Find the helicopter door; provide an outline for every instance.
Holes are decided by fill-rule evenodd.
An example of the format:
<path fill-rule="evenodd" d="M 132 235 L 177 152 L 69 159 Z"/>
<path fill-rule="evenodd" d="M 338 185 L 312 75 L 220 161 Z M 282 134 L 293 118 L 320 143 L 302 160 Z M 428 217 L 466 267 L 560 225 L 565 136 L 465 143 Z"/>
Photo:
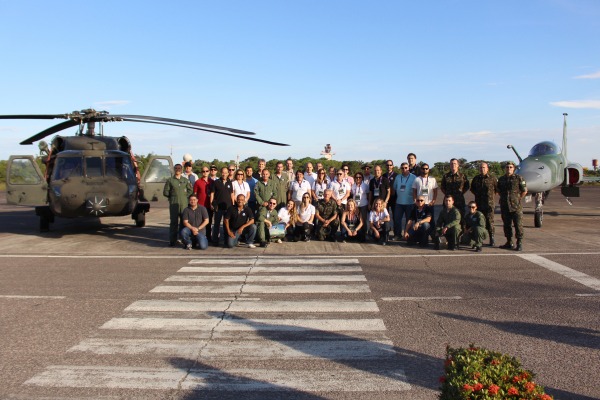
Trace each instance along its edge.
<path fill-rule="evenodd" d="M 163 198 L 163 192 L 165 183 L 173 174 L 173 163 L 170 156 L 151 156 L 148 161 L 148 165 L 141 179 L 142 199 L 149 201 L 157 201 Z"/>
<path fill-rule="evenodd" d="M 48 186 L 41 171 L 36 162 L 33 156 L 10 156 L 7 166 L 7 177 L 6 181 L 7 193 L 7 203 L 17 205 L 40 206 L 47 204 L 47 192 Z"/>

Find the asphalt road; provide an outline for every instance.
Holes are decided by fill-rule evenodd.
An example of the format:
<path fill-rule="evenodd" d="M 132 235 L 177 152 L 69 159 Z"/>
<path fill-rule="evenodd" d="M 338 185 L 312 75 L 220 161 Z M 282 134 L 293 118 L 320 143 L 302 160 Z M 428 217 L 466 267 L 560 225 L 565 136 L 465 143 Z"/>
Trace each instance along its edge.
<path fill-rule="evenodd" d="M 600 187 L 583 187 L 582 196 L 570 207 L 557 191 L 547 201 L 543 229 L 534 229 L 531 208 L 527 208 L 524 253 L 485 247 L 483 253 L 413 248 L 399 242 L 388 246 L 314 242 L 274 244 L 265 249 L 227 249 L 211 247 L 205 251 L 167 248 L 168 218 L 163 204 L 154 204 L 144 229 L 135 228 L 128 217 L 91 221 L 63 220 L 53 225 L 50 233 L 38 234 L 36 218 L 29 208 L 9 206 L 0 198 L 0 398 L 23 399 L 141 398 L 172 399 L 212 398 L 395 399 L 436 399 L 446 345 L 467 346 L 471 343 L 514 355 L 537 374 L 537 381 L 558 399 L 600 399 L 600 345 Z M 503 232 L 498 213 L 495 231 Z"/>

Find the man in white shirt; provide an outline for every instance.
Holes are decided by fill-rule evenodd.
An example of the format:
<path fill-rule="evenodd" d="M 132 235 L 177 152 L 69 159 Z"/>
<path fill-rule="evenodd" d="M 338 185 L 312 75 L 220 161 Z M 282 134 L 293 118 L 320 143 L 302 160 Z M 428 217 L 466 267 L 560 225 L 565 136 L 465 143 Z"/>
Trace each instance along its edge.
<path fill-rule="evenodd" d="M 345 207 L 347 200 L 351 193 L 351 184 L 347 181 L 343 179 L 344 173 L 341 169 L 336 172 L 337 181 L 331 182 L 329 187 L 332 191 L 332 196 L 337 203 L 341 213 Z"/>

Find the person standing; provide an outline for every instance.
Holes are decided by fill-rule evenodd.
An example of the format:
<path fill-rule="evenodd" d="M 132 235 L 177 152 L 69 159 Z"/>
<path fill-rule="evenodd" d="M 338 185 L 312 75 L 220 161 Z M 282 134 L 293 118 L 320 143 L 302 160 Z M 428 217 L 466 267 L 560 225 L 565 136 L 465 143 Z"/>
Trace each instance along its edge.
<path fill-rule="evenodd" d="M 415 153 L 410 152 L 407 156 L 407 160 L 409 168 L 409 172 L 418 177 L 419 176 L 421 175 L 420 167 L 417 163 L 417 158 L 415 154 Z"/>
<path fill-rule="evenodd" d="M 409 172 L 409 164 L 405 162 L 401 164 L 401 174 L 397 175 L 392 188 L 392 196 L 396 196 L 396 202 L 393 215 L 394 217 L 394 232 L 395 240 L 401 240 L 403 228 L 409 220 L 414 204 L 413 192 L 412 188 L 416 178 L 416 176 Z M 402 224 L 403 216 L 406 221 L 404 225 Z"/>
<path fill-rule="evenodd" d="M 189 161 L 184 163 L 184 171 L 182 175 L 189 180 L 192 186 L 193 187 L 195 183 L 198 178 L 198 175 L 194 173 L 192 168 L 193 166 L 192 162 Z"/>
<path fill-rule="evenodd" d="M 441 182 L 441 191 L 446 196 L 451 195 L 454 200 L 454 206 L 460 213 L 462 218 L 465 216 L 465 203 L 464 194 L 468 191 L 470 186 L 469 181 L 465 174 L 459 171 L 459 164 L 458 159 L 454 158 L 450 160 L 450 171 L 443 175 Z"/>
<path fill-rule="evenodd" d="M 420 168 L 421 174 L 414 182 L 412 187 L 413 191 L 413 198 L 417 199 L 421 195 L 425 200 L 425 204 L 431 206 L 432 216 L 432 221 L 436 220 L 435 219 L 434 212 L 434 207 L 437 200 L 438 190 L 438 186 L 435 178 L 430 176 L 429 175 L 430 168 L 428 164 L 424 163 Z"/>
<path fill-rule="evenodd" d="M 468 203 L 469 211 L 465 217 L 465 224 L 466 228 L 461 238 L 462 244 L 469 245 L 477 251 L 475 252 L 481 252 L 482 248 L 483 240 L 487 239 L 488 235 L 488 231 L 486 229 L 486 219 L 483 213 L 479 212 L 475 200 Z"/>
<path fill-rule="evenodd" d="M 176 164 L 174 167 L 174 175 L 166 180 L 162 194 L 168 198 L 169 204 L 170 223 L 169 232 L 169 246 L 174 247 L 178 239 L 178 235 L 182 228 L 181 214 L 188 205 L 188 198 L 193 192 L 192 186 L 187 178 L 183 177 L 182 174 L 183 169 L 181 164 Z"/>
<path fill-rule="evenodd" d="M 317 175 L 318 174 L 313 171 L 313 165 L 311 162 L 307 162 L 305 167 L 304 178 L 307 182 L 308 181 L 311 186 L 311 188 L 318 177 Z"/>
<path fill-rule="evenodd" d="M 201 250 L 206 250 L 208 247 L 208 242 L 205 229 L 209 221 L 207 209 L 203 206 L 198 204 L 198 197 L 193 193 L 189 198 L 189 206 L 185 208 L 182 215 L 183 225 L 184 226 L 181 231 L 181 235 L 184 247 L 187 250 L 191 250 L 195 241 Z"/>
<path fill-rule="evenodd" d="M 278 203 L 277 209 L 285 206 L 287 199 L 287 192 L 289 188 L 289 183 L 288 174 L 283 171 L 283 163 L 279 161 L 276 165 L 276 172 L 272 178 L 276 192 L 275 198 L 277 199 Z"/>
<path fill-rule="evenodd" d="M 258 160 L 257 171 L 253 173 L 252 177 L 253 176 L 257 181 L 260 181 L 262 177 L 262 172 L 266 167 L 266 161 L 263 159 Z"/>
<path fill-rule="evenodd" d="M 245 174 L 243 170 L 239 169 L 235 173 L 234 178 L 236 179 L 232 183 L 233 191 L 232 196 L 232 203 L 235 203 L 235 200 L 239 194 L 243 194 L 245 197 L 247 203 L 250 198 L 250 188 L 248 184 L 245 179 Z"/>
<path fill-rule="evenodd" d="M 390 198 L 390 192 L 389 181 L 382 174 L 382 169 L 380 165 L 376 165 L 374 168 L 374 177 L 370 180 L 369 187 L 369 201 L 370 209 L 373 209 L 374 203 L 377 199 L 381 199 L 384 204 L 384 209 Z"/>
<path fill-rule="evenodd" d="M 392 160 L 387 160 L 386 162 L 387 172 L 383 176 L 387 178 L 388 180 L 390 191 L 390 196 L 389 200 L 384 206 L 388 211 L 390 218 L 389 226 L 390 224 L 390 229 L 395 231 L 394 220 L 394 210 L 396 203 L 397 198 L 395 193 L 391 192 L 394 185 L 394 182 L 398 174 L 394 170 L 394 164 Z"/>
<path fill-rule="evenodd" d="M 351 193 L 351 186 L 346 179 L 344 181 L 344 173 L 342 169 L 341 169 L 336 172 L 337 177 L 336 181 L 330 183 L 329 187 L 332 191 L 332 197 L 337 203 L 339 210 L 340 214 L 344 210 L 347 200 Z"/>
<path fill-rule="evenodd" d="M 322 168 L 317 171 L 317 178 L 312 186 L 311 191 L 313 198 L 313 205 L 317 205 L 318 201 L 323 199 L 325 190 L 329 187 L 329 182 L 327 178 L 325 170 Z"/>
<path fill-rule="evenodd" d="M 215 181 L 219 179 L 218 173 L 218 169 L 216 165 L 211 165 L 209 171 L 209 179 L 214 182 Z"/>
<path fill-rule="evenodd" d="M 251 209 L 246 204 L 246 199 L 243 194 L 239 194 L 236 199 L 236 204 L 230 207 L 227 211 L 224 221 L 224 227 L 226 236 L 226 247 L 231 248 L 236 247 L 239 241 L 240 237 L 244 236 L 244 240 L 247 248 L 257 248 L 254 244 L 254 240 L 256 233 L 257 227 L 254 223 L 254 215 Z"/>
<path fill-rule="evenodd" d="M 223 167 L 221 170 L 221 178 L 214 181 L 210 197 L 210 201 L 211 207 L 214 212 L 214 222 L 212 232 L 212 243 L 217 246 L 219 243 L 220 225 L 223 218 L 227 212 L 228 208 L 233 205 L 232 200 L 233 187 L 230 179 L 229 178 L 229 171 L 228 167 Z"/>
<path fill-rule="evenodd" d="M 309 182 L 304 179 L 304 173 L 298 169 L 296 172 L 296 179 L 290 183 L 288 192 L 287 196 L 287 200 L 293 200 L 298 207 L 302 203 L 304 194 L 308 194 L 309 198 L 312 198 L 311 191 L 311 186 Z"/>
<path fill-rule="evenodd" d="M 489 174 L 489 166 L 485 161 L 479 164 L 479 170 L 480 174 L 476 175 L 471 181 L 470 190 L 475 196 L 475 202 L 477 206 L 477 210 L 485 216 L 486 229 L 489 233 L 489 245 L 494 247 L 495 243 L 494 236 L 495 232 L 494 221 L 495 199 L 496 194 L 498 191 L 498 180 L 493 176 Z"/>
<path fill-rule="evenodd" d="M 207 235 L 208 240 L 212 241 L 211 235 L 212 221 L 214 212 L 212 209 L 210 201 L 210 194 L 212 190 L 212 186 L 214 182 L 209 177 L 209 170 L 207 166 L 203 166 L 201 170 L 201 176 L 196 181 L 194 185 L 193 190 L 198 199 L 198 204 L 203 206 L 207 209 L 208 217 L 208 222 L 205 228 Z"/>
<path fill-rule="evenodd" d="M 287 175 L 288 181 L 289 182 L 293 181 L 293 180 L 295 176 L 295 172 L 293 168 L 293 160 L 290 158 L 289 157 L 286 161 L 286 167 L 285 174 Z"/>
<path fill-rule="evenodd" d="M 368 185 L 370 184 L 370 180 L 372 179 L 371 170 L 372 169 L 371 165 L 367 164 L 365 164 L 362 166 L 363 174 L 363 182 Z"/>
<path fill-rule="evenodd" d="M 501 212 L 504 228 L 504 232 L 507 242 L 499 248 L 508 249 L 513 249 L 512 232 L 512 225 L 514 225 L 517 242 L 515 250 L 522 251 L 522 240 L 524 236 L 524 232 L 522 222 L 522 200 L 527 194 L 527 189 L 525 180 L 519 175 L 515 173 L 515 164 L 510 160 L 505 166 L 506 173 L 498 179 L 498 191 L 500 195 L 500 204 Z"/>
<path fill-rule="evenodd" d="M 256 215 L 258 211 L 258 208 L 254 189 L 258 180 L 254 178 L 253 169 L 251 166 L 245 166 L 245 172 L 246 182 L 250 189 L 250 197 L 248 203 L 251 208 Z"/>
<path fill-rule="evenodd" d="M 271 198 L 275 198 L 277 191 L 272 180 L 270 180 L 270 171 L 266 169 L 263 169 L 262 174 L 262 179 L 256 183 L 254 190 L 257 205 L 259 212 L 261 208 L 268 206 L 268 203 Z"/>
<path fill-rule="evenodd" d="M 447 240 L 448 250 L 454 251 L 459 245 L 459 238 L 462 231 L 461 226 L 461 215 L 458 209 L 454 205 L 454 199 L 452 195 L 446 195 L 444 199 L 444 205 L 436 222 L 436 235 L 434 241 L 434 248 L 439 251 L 440 247 L 440 239 L 443 235 Z"/>

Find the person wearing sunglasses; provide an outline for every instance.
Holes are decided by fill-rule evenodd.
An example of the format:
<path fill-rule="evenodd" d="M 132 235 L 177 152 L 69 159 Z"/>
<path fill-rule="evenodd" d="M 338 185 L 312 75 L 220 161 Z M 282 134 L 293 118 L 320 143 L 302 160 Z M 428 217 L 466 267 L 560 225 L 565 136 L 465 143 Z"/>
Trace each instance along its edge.
<path fill-rule="evenodd" d="M 424 196 L 421 195 L 416 198 L 414 207 L 411 213 L 405 230 L 404 237 L 408 245 L 413 245 L 417 243 L 423 248 L 428 246 L 428 240 L 431 232 L 432 220 L 432 207 L 427 204 Z"/>
<path fill-rule="evenodd" d="M 423 163 L 419 168 L 421 175 L 415 179 L 412 186 L 413 198 L 416 200 L 419 196 L 423 196 L 425 203 L 431 207 L 431 216 L 432 226 L 435 219 L 435 209 L 434 207 L 437 201 L 438 191 L 438 187 L 436 179 L 430 175 L 430 169 L 429 164 Z"/>
<path fill-rule="evenodd" d="M 522 200 L 527 194 L 527 188 L 525 180 L 519 175 L 515 173 L 515 164 L 510 160 L 505 166 L 506 173 L 498 179 L 498 191 L 500 195 L 500 206 L 504 229 L 504 232 L 507 242 L 499 248 L 508 249 L 513 249 L 512 232 L 512 225 L 514 225 L 517 242 L 515 250 L 522 251 L 522 242 L 524 235 L 522 220 Z"/>
<path fill-rule="evenodd" d="M 444 198 L 444 206 L 437 219 L 436 224 L 436 234 L 434 238 L 434 249 L 439 251 L 441 243 L 441 237 L 446 237 L 447 245 L 448 250 L 453 251 L 459 248 L 459 238 L 462 231 L 461 222 L 462 218 L 460 212 L 454 205 L 454 199 L 452 195 L 446 195 Z"/>
<path fill-rule="evenodd" d="M 302 201 L 297 207 L 297 213 L 298 217 L 295 228 L 294 237 L 296 241 L 300 240 L 304 240 L 306 242 L 310 242 L 311 237 L 313 229 L 314 218 L 316 213 L 315 208 L 311 203 L 311 195 L 308 193 L 304 193 L 302 196 Z"/>
<path fill-rule="evenodd" d="M 403 231 L 410 217 L 414 204 L 413 192 L 412 187 L 416 179 L 414 175 L 409 172 L 409 163 L 403 162 L 400 167 L 401 173 L 396 176 L 392 188 L 392 196 L 396 198 L 396 203 L 394 207 L 393 217 L 394 221 L 393 226 L 394 239 L 398 241 L 401 240 Z M 403 224 L 403 218 L 405 221 Z"/>
<path fill-rule="evenodd" d="M 231 164 L 230 164 L 228 168 L 229 176 L 229 178 L 232 182 L 235 181 L 235 173 L 237 169 L 235 165 Z"/>
<path fill-rule="evenodd" d="M 245 200 L 247 205 L 250 198 L 250 188 L 249 184 L 245 181 L 245 174 L 243 170 L 239 169 L 235 173 L 235 179 L 232 183 L 233 190 L 232 197 L 232 202 L 234 202 L 240 194 L 244 195 Z"/>
<path fill-rule="evenodd" d="M 212 233 L 212 220 L 214 212 L 210 205 L 210 194 L 212 190 L 213 182 L 209 177 L 210 169 L 206 166 L 202 166 L 201 171 L 201 175 L 196 181 L 194 185 L 193 190 L 198 199 L 198 204 L 206 208 L 208 215 L 208 222 L 205 228 L 206 232 L 207 239 L 212 242 L 211 231 Z"/>
<path fill-rule="evenodd" d="M 276 198 L 272 198 L 268 200 L 266 207 L 261 207 L 257 219 L 257 229 L 256 238 L 259 243 L 261 247 L 268 247 L 269 243 L 271 240 L 271 229 L 278 224 L 279 220 L 278 214 L 276 209 L 277 203 Z"/>
<path fill-rule="evenodd" d="M 287 195 L 287 200 L 293 200 L 298 207 L 302 203 L 303 197 L 306 193 L 308 195 L 310 200 L 311 194 L 311 186 L 309 182 L 304 179 L 304 173 L 298 169 L 295 174 L 296 175 L 296 179 L 290 183 L 289 188 Z"/>
<path fill-rule="evenodd" d="M 313 205 L 317 206 L 316 205 L 319 201 L 323 199 L 325 190 L 329 187 L 329 181 L 326 174 L 325 169 L 322 168 L 317 171 L 317 177 L 312 187 L 311 193 L 313 198 Z"/>
<path fill-rule="evenodd" d="M 221 222 L 229 207 L 233 206 L 232 199 L 233 188 L 232 183 L 229 179 L 229 172 L 228 167 L 223 167 L 221 170 L 221 178 L 213 182 L 212 190 L 210 196 L 210 203 L 211 207 L 214 212 L 214 216 L 212 232 L 212 242 L 216 247 L 219 243 L 220 232 L 221 226 Z"/>
<path fill-rule="evenodd" d="M 340 213 L 342 212 L 351 193 L 351 186 L 349 182 L 344 179 L 345 174 L 341 169 L 336 172 L 337 180 L 331 183 L 330 183 L 329 187 L 332 191 L 332 197 L 337 203 Z"/>
<path fill-rule="evenodd" d="M 358 212 L 360 212 L 362 221 L 360 229 L 363 239 L 366 233 L 366 222 L 368 217 L 369 207 L 369 185 L 366 183 L 364 181 L 362 172 L 357 172 L 354 176 L 354 183 L 351 188 L 351 195 L 350 199 L 353 199 Z"/>
<path fill-rule="evenodd" d="M 498 191 L 498 182 L 497 178 L 489 173 L 489 165 L 485 162 L 481 162 L 479 165 L 479 174 L 474 177 L 471 182 L 470 190 L 475 196 L 475 201 L 478 207 L 478 211 L 484 215 L 486 219 L 486 228 L 489 233 L 489 243 L 492 248 L 495 244 L 494 236 L 495 234 L 494 221 L 494 216 L 496 195 Z"/>
<path fill-rule="evenodd" d="M 488 238 L 488 232 L 486 228 L 486 218 L 479 210 L 475 201 L 468 202 L 468 211 L 465 217 L 465 230 L 461 237 L 461 244 L 468 245 L 477 252 L 481 252 L 482 250 L 483 241 Z"/>
<path fill-rule="evenodd" d="M 374 203 L 373 208 L 369 214 L 369 234 L 374 238 L 376 242 L 380 243 L 384 246 L 387 245 L 390 219 L 390 216 L 382 200 L 378 198 Z"/>

